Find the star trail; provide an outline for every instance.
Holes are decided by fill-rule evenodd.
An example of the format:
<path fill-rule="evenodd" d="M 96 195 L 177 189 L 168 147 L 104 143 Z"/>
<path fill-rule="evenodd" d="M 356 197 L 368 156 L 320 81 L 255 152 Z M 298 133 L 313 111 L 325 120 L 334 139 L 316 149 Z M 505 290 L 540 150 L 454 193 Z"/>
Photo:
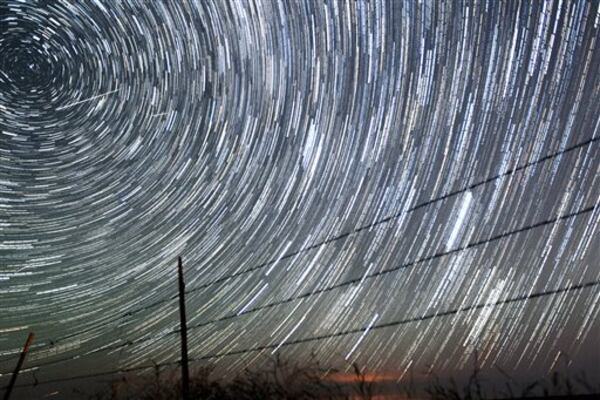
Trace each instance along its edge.
<path fill-rule="evenodd" d="M 97 379 L 125 371 L 142 371 L 153 363 L 176 366 L 179 356 L 176 259 L 181 255 L 186 279 L 189 351 L 193 363 L 211 362 L 222 376 L 231 376 L 275 356 L 307 362 L 316 356 L 321 364 L 349 369 L 355 362 L 372 371 L 404 378 L 408 369 L 447 376 L 469 374 L 475 354 L 483 372 L 498 369 L 540 377 L 564 366 L 589 371 L 600 356 L 600 1 L 452 1 L 98 0 L 92 1 L 0 0 L 0 388 L 7 384 L 27 333 L 37 335 L 18 383 L 24 391 L 35 383 L 77 385 L 77 379 Z"/>

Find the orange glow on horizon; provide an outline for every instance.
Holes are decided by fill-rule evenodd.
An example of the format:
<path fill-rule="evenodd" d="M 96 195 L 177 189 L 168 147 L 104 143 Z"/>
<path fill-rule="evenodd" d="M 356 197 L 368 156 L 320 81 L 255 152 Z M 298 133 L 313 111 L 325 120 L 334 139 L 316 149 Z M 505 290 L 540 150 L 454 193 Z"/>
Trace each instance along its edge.
<path fill-rule="evenodd" d="M 350 384 L 357 383 L 363 381 L 367 383 L 397 382 L 401 376 L 400 374 L 388 373 L 372 373 L 374 372 L 364 373 L 360 376 L 353 373 L 348 373 L 337 372 L 329 374 L 325 378 L 325 380 L 337 383 Z"/>

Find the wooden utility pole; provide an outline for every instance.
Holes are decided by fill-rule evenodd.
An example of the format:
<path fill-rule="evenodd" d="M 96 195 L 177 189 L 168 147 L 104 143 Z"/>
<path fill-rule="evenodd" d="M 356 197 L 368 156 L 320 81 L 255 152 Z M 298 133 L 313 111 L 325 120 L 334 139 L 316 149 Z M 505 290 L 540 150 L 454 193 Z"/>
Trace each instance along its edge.
<path fill-rule="evenodd" d="M 178 271 L 179 291 L 180 321 L 181 343 L 181 353 L 182 375 L 182 396 L 183 400 L 189 400 L 189 374 L 188 361 L 187 338 L 187 327 L 185 307 L 185 286 L 183 277 L 182 262 L 181 257 L 178 257 Z"/>
<path fill-rule="evenodd" d="M 6 392 L 4 396 L 4 400 L 9 400 L 11 393 L 16 381 L 18 375 L 22 367 L 29 349 L 34 337 L 34 333 L 30 332 L 24 346 L 17 364 L 13 373 Z"/>

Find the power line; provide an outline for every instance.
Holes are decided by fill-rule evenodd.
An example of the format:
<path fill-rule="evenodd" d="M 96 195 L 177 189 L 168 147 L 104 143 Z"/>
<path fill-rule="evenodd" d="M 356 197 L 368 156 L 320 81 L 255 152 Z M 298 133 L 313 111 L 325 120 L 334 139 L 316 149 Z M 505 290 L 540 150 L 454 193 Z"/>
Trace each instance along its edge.
<path fill-rule="evenodd" d="M 38 353 L 42 350 L 46 348 L 53 348 L 57 344 L 71 338 L 79 337 L 89 332 L 98 330 L 98 326 L 94 327 L 90 327 L 86 329 L 73 333 L 64 336 L 53 340 L 47 340 L 36 346 L 32 346 L 33 350 L 29 353 Z M 18 358 L 18 356 L 11 356 L 0 360 L 0 362 L 6 362 Z M 117 321 L 123 318 L 123 316 L 119 316 L 121 317 L 115 319 L 111 318 L 107 321 L 101 322 L 106 324 L 112 322 Z"/>
<path fill-rule="evenodd" d="M 238 277 L 245 274 L 259 270 L 276 262 L 290 258 L 302 253 L 350 236 L 357 233 L 370 229 L 432 204 L 474 189 L 485 184 L 560 156 L 567 153 L 595 143 L 600 140 L 600 137 L 593 137 L 589 139 L 525 164 L 521 166 L 509 169 L 503 173 L 492 176 L 463 188 L 453 191 L 441 196 L 418 204 L 408 209 L 349 231 L 301 249 L 286 254 L 280 257 L 264 262 L 246 270 L 238 272 L 192 288 L 185 292 L 186 294 L 195 292 L 214 285 L 219 284 Z M 129 311 L 123 314 L 122 317 L 129 316 L 149 309 L 170 301 L 177 299 L 176 294 L 166 299 L 159 300 L 134 310 Z"/>
<path fill-rule="evenodd" d="M 306 247 L 286 254 L 280 257 L 264 262 L 246 270 L 235 273 L 189 289 L 185 294 L 192 293 L 266 267 L 276 262 L 293 257 L 297 255 L 375 227 L 427 206 L 468 191 L 472 190 L 478 187 L 552 159 L 600 141 L 600 135 L 578 143 L 524 164 L 510 169 L 460 189 L 455 190 L 443 195 L 418 204 L 410 208 L 376 221 Z M 104 324 L 118 321 L 125 317 L 150 309 L 159 305 L 177 299 L 177 294 L 165 299 L 161 299 L 134 310 L 124 313 L 117 318 L 106 321 Z M 94 331 L 98 327 L 91 327 L 86 330 L 71 334 L 52 340 L 32 351 L 34 353 L 46 347 L 53 347 L 55 344 L 71 338 L 80 336 L 89 331 Z M 317 291 L 284 300 L 281 304 L 322 292 Z M 323 292 L 355 283 L 359 280 L 352 280 L 330 288 L 322 289 Z M 381 271 L 377 274 L 386 274 L 407 266 L 400 266 L 395 269 Z M 432 256 L 436 258 L 459 250 L 452 251 Z M 256 311 L 250 308 L 240 315 Z M 423 262 L 429 260 L 418 260 L 410 264 Z M 369 275 L 367 279 L 373 277 Z"/>
<path fill-rule="evenodd" d="M 384 270 L 366 275 L 362 277 L 343 282 L 332 286 L 295 296 L 282 300 L 255 307 L 236 314 L 231 314 L 215 319 L 190 326 L 188 330 L 198 329 L 211 324 L 237 318 L 241 316 L 277 306 L 289 303 L 296 300 L 307 298 L 336 289 L 358 283 L 367 279 L 377 278 L 384 275 L 404 269 L 410 268 L 422 263 L 453 254 L 514 235 L 520 233 L 588 213 L 594 210 L 600 203 L 574 212 L 573 212 L 528 225 L 493 236 L 487 239 L 471 242 L 464 246 L 450 250 L 441 252 L 406 263 Z M 114 350 L 151 341 L 156 341 L 180 332 L 178 328 L 157 337 L 147 337 L 111 346 L 105 346 L 87 353 L 83 355 L 85 356 L 101 352 Z M 37 368 L 72 360 L 81 357 L 78 355 L 68 357 L 36 365 L 31 368 Z"/>
<path fill-rule="evenodd" d="M 243 354 L 294 345 L 301 344 L 370 331 L 413 323 L 414 322 L 424 321 L 457 314 L 463 312 L 491 307 L 495 307 L 508 304 L 527 301 L 544 297 L 592 288 L 600 285 L 600 280 L 595 280 L 551 290 L 543 291 L 500 300 L 493 302 L 481 303 L 452 309 L 437 313 L 432 313 L 414 317 L 372 325 L 367 327 L 335 332 L 328 334 L 303 338 L 291 341 L 259 346 L 240 350 L 236 350 L 189 359 L 195 362 L 224 357 Z M 34 384 L 20 384 L 15 386 L 20 388 L 90 378 L 138 371 L 166 366 L 180 364 L 176 361 L 173 362 L 108 371 L 99 373 L 79 375 L 43 381 L 39 381 Z"/>
<path fill-rule="evenodd" d="M 298 344 L 307 343 L 337 337 L 385 328 L 438 318 L 456 314 L 463 312 L 513 303 L 574 291 L 590 288 L 600 285 L 600 280 L 599 280 L 584 283 L 547 291 L 538 292 L 528 295 L 523 295 L 494 302 L 477 304 L 449 310 L 438 313 L 427 314 L 419 317 L 415 317 L 394 321 L 378 324 L 374 324 L 369 327 L 360 328 L 294 340 L 289 342 L 260 346 L 252 348 L 215 354 L 193 359 L 195 361 L 224 357 L 225 356 L 237 355 Z"/>
<path fill-rule="evenodd" d="M 406 263 L 396 266 L 392 268 L 369 274 L 363 277 L 357 278 L 339 283 L 335 285 L 274 302 L 248 309 L 240 313 L 230 314 L 223 317 L 190 326 L 189 329 L 195 329 L 218 322 L 221 322 L 266 309 L 289 303 L 293 301 L 309 297 L 343 287 L 359 283 L 363 280 L 376 278 L 403 269 L 409 268 L 419 264 L 466 250 L 536 228 L 563 220 L 572 218 L 593 211 L 599 204 L 577 211 L 529 225 L 496 235 L 484 240 L 475 241 L 470 243 L 465 246 L 446 251 L 441 252 Z M 156 337 L 140 339 L 123 345 L 127 346 L 157 339 Z M 174 330 L 162 336 L 165 337 L 178 332 L 178 330 Z"/>
<path fill-rule="evenodd" d="M 470 185 L 464 188 L 453 191 L 441 196 L 416 205 L 406 210 L 400 211 L 395 214 L 362 226 L 351 231 L 347 232 L 341 234 L 306 247 L 286 254 L 280 257 L 268 261 L 251 268 L 190 289 L 189 292 L 193 292 L 237 277 L 241 275 L 259 270 L 267 266 L 285 259 L 293 257 L 299 254 L 322 246 L 372 228 L 398 218 L 404 215 L 425 207 L 429 205 L 466 192 L 493 181 L 559 156 L 566 153 L 586 146 L 600 140 L 600 137 L 595 137 L 562 150 L 525 164 L 521 166 L 510 169 L 504 172 Z"/>
<path fill-rule="evenodd" d="M 158 364 L 150 366 L 143 366 L 135 367 L 124 369 L 114 370 L 103 372 L 78 375 L 70 377 L 60 378 L 53 379 L 44 381 L 38 381 L 32 384 L 18 384 L 14 386 L 17 388 L 34 387 L 40 385 L 65 382 L 75 380 L 92 378 L 97 377 L 108 376 L 120 373 L 124 373 L 135 372 L 153 368 L 165 366 L 173 364 L 177 364 L 179 362 L 168 363 Z M 6 387 L 2 387 L 0 390 L 6 389 Z"/>
<path fill-rule="evenodd" d="M 418 264 L 456 253 L 513 235 L 519 233 L 563 220 L 567 219 L 593 211 L 599 204 L 594 205 L 576 212 L 539 222 L 535 224 L 519 228 L 515 230 L 503 233 L 484 240 L 473 242 L 465 246 L 450 250 L 437 253 L 408 263 L 402 264 L 392 268 L 369 274 L 363 277 L 357 278 L 328 287 L 278 301 L 255 307 L 236 314 L 232 314 L 210 321 L 190 326 L 190 329 L 194 328 L 198 328 L 215 322 L 219 322 L 272 307 L 288 303 L 292 301 L 308 297 L 358 283 L 363 280 L 375 278 L 403 269 L 413 267 Z"/>

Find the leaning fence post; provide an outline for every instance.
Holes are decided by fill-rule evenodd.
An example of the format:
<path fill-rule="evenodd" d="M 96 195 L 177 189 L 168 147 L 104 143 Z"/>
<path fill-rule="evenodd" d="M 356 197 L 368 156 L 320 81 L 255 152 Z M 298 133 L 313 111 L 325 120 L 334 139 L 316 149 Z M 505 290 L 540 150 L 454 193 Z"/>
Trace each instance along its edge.
<path fill-rule="evenodd" d="M 183 276 L 181 257 L 178 257 L 178 271 L 179 293 L 180 322 L 181 342 L 181 352 L 182 374 L 182 396 L 183 400 L 189 400 L 189 376 L 188 361 L 187 338 L 187 328 L 185 306 L 185 286 Z"/>
<path fill-rule="evenodd" d="M 26 341 L 23 349 L 12 376 L 4 396 L 4 400 L 9 400 L 10 396 L 18 375 L 21 369 L 34 337 L 34 333 L 30 332 Z"/>

